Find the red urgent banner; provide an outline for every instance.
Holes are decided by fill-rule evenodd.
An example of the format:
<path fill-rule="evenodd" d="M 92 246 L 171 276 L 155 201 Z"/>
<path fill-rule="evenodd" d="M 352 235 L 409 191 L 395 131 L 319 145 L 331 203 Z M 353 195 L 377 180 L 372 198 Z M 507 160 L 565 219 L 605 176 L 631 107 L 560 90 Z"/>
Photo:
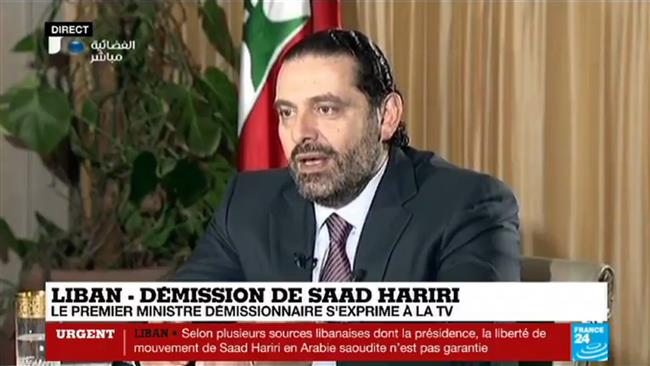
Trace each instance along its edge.
<path fill-rule="evenodd" d="M 340 323 L 202 323 L 198 324 L 182 323 L 48 323 L 46 331 L 46 351 L 48 360 L 74 362 L 129 360 L 150 361 L 378 361 L 564 361 L 571 359 L 571 325 L 566 323 Z"/>

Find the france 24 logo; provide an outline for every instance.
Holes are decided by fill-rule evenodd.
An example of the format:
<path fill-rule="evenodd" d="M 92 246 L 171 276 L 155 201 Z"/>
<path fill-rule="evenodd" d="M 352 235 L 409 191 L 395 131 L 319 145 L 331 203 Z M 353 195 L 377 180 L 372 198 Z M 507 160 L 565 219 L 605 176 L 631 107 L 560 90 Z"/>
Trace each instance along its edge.
<path fill-rule="evenodd" d="M 609 354 L 609 324 L 583 323 L 572 324 L 572 361 L 607 361 Z"/>
<path fill-rule="evenodd" d="M 56 54 L 62 51 L 63 37 L 74 37 L 68 40 L 67 45 L 67 51 L 71 54 L 79 54 L 85 51 L 86 47 L 84 43 L 76 38 L 87 37 L 92 37 L 93 33 L 93 22 L 45 22 L 45 35 L 47 39 L 48 54 Z"/>

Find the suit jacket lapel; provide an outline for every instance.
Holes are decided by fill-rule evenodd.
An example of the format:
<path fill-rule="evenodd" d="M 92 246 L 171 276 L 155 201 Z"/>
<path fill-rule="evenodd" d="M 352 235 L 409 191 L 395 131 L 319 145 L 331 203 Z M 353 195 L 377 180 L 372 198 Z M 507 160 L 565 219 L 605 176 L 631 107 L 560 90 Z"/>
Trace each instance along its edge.
<path fill-rule="evenodd" d="M 306 262 L 302 268 L 295 262 L 295 256 L 312 257 L 315 237 L 315 222 L 313 205 L 299 195 L 293 183 L 289 182 L 280 196 L 269 215 L 270 257 L 271 264 L 279 274 L 279 278 L 274 280 L 299 281 L 311 282 L 311 262 Z"/>
<path fill-rule="evenodd" d="M 388 165 L 379 185 L 362 231 L 355 259 L 354 268 L 355 273 L 365 272 L 362 281 L 383 281 L 386 267 L 395 246 L 407 225 L 412 215 L 402 205 L 415 194 L 417 190 L 412 163 L 399 148 L 391 148 Z"/>

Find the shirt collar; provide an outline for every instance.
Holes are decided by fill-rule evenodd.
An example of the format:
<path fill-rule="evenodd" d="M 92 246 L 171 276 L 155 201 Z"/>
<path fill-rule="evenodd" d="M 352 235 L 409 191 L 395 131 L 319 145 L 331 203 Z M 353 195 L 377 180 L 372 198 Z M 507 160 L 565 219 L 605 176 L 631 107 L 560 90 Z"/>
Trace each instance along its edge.
<path fill-rule="evenodd" d="M 353 229 L 360 229 L 363 225 L 382 177 L 387 167 L 388 158 L 386 158 L 381 167 L 358 196 L 345 206 L 337 209 L 327 207 L 314 203 L 316 226 L 318 232 L 328 218 L 332 213 L 336 213 L 353 226 Z"/>

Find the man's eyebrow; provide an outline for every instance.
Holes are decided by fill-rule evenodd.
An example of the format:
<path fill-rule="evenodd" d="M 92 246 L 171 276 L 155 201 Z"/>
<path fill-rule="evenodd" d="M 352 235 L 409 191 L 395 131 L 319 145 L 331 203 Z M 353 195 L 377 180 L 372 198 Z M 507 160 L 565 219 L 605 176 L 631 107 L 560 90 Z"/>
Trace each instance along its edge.
<path fill-rule="evenodd" d="M 340 97 L 330 93 L 326 93 L 328 94 L 319 95 L 309 98 L 310 102 L 313 104 L 321 102 L 334 102 L 339 104 L 343 104 L 347 105 L 348 103 L 346 102 Z"/>
<path fill-rule="evenodd" d="M 275 109 L 276 109 L 283 106 L 295 108 L 295 104 L 283 99 L 279 99 L 275 101 L 273 105 Z"/>
<path fill-rule="evenodd" d="M 322 102 L 332 102 L 344 105 L 350 104 L 340 97 L 330 93 L 325 93 L 327 94 L 317 95 L 309 98 L 310 104 L 314 104 Z M 285 107 L 296 108 L 295 104 L 287 100 L 281 99 L 277 99 L 273 105 L 276 110 L 281 107 Z"/>

